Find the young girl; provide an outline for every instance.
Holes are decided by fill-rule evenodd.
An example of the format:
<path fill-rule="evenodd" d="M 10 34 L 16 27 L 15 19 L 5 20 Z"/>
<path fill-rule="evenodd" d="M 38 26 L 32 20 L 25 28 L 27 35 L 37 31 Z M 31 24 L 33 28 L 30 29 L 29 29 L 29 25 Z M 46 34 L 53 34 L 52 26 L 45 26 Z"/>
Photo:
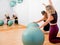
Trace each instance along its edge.
<path fill-rule="evenodd" d="M 49 23 L 50 23 L 50 30 L 49 37 L 49 41 L 52 43 L 60 43 L 60 37 L 57 37 L 57 36 L 59 29 L 57 23 L 58 17 L 57 13 L 52 4 L 51 0 L 49 0 L 50 5 L 46 5 L 48 6 L 44 5 L 46 6 L 46 11 L 48 15 L 48 18 L 45 23 L 41 26 L 39 27 L 42 28 L 43 27 Z"/>
<path fill-rule="evenodd" d="M 5 16 L 7 20 L 7 24 L 8 26 L 8 22 L 10 19 L 9 15 L 4 14 L 6 15 Z"/>
<path fill-rule="evenodd" d="M 14 23 L 17 24 L 18 24 L 18 17 L 17 16 L 13 14 L 13 18 L 15 19 Z"/>
<path fill-rule="evenodd" d="M 44 11 L 41 12 L 41 13 L 44 17 L 35 23 L 38 23 L 42 21 L 46 22 L 46 21 L 48 17 L 47 18 L 47 13 Z M 49 31 L 50 26 L 49 22 L 46 26 L 44 26 L 43 30 L 45 31 Z"/>

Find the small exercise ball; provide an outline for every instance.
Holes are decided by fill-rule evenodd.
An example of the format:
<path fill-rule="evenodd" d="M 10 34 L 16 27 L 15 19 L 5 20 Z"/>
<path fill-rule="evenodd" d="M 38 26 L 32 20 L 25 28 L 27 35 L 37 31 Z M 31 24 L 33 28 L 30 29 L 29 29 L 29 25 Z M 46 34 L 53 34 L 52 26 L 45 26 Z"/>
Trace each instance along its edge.
<path fill-rule="evenodd" d="M 8 21 L 8 26 L 11 26 L 13 23 L 13 21 L 11 20 Z"/>
<path fill-rule="evenodd" d="M 37 23 L 33 22 L 31 24 L 30 22 L 27 26 L 27 28 L 32 27 L 39 27 L 39 25 Z"/>
<path fill-rule="evenodd" d="M 4 21 L 2 20 L 0 20 L 0 25 L 1 27 L 4 23 Z"/>
<path fill-rule="evenodd" d="M 11 1 L 10 4 L 11 7 L 14 7 L 16 5 L 16 1 Z"/>
<path fill-rule="evenodd" d="M 44 41 L 44 33 L 37 27 L 31 27 L 29 28 L 28 28 L 23 32 L 22 39 L 24 45 L 43 45 Z"/>
<path fill-rule="evenodd" d="M 22 3 L 24 1 L 22 0 L 18 0 L 18 3 Z"/>

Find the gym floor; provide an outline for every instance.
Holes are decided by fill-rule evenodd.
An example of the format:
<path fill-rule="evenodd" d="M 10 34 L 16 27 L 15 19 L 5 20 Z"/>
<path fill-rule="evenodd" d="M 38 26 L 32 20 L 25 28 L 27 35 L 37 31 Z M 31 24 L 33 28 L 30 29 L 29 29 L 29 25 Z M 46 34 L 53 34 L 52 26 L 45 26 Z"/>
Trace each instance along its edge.
<path fill-rule="evenodd" d="M 22 34 L 26 27 L 22 25 L 15 25 L 8 27 L 10 26 L 3 25 L 5 26 L 0 26 L 0 45 L 23 45 L 22 40 Z M 44 45 L 60 45 L 60 44 L 53 44 L 48 41 L 48 36 L 50 35 L 46 34 L 45 33 L 45 38 Z M 60 34 L 57 35 L 60 36 Z"/>

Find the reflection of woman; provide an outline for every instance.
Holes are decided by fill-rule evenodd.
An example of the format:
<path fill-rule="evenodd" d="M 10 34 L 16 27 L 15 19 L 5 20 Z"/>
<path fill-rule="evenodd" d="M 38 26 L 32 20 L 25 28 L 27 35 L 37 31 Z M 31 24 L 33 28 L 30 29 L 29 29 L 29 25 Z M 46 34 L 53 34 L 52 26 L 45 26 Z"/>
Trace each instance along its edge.
<path fill-rule="evenodd" d="M 41 13 L 43 16 L 44 17 L 35 23 L 38 23 L 42 21 L 46 22 L 46 21 L 48 17 L 47 18 L 47 13 L 44 11 L 41 12 Z M 50 24 L 49 23 L 45 26 L 44 26 L 43 30 L 45 31 L 49 31 Z"/>
<path fill-rule="evenodd" d="M 13 15 L 14 20 L 15 19 L 14 23 L 17 24 L 18 24 L 18 17 L 15 15 Z"/>
<path fill-rule="evenodd" d="M 7 20 L 7 24 L 8 26 L 8 22 L 10 19 L 9 15 L 4 14 L 6 15 L 5 16 Z"/>
<path fill-rule="evenodd" d="M 57 24 L 57 20 L 58 16 L 56 10 L 53 8 L 51 0 L 49 0 L 50 3 L 51 4 L 46 6 L 46 10 L 48 15 L 48 18 L 45 23 L 41 26 L 39 27 L 41 28 L 48 24 L 49 22 L 50 24 L 50 30 L 49 37 L 49 41 L 53 43 L 60 43 L 60 37 L 57 37 L 57 36 L 59 29 Z"/>

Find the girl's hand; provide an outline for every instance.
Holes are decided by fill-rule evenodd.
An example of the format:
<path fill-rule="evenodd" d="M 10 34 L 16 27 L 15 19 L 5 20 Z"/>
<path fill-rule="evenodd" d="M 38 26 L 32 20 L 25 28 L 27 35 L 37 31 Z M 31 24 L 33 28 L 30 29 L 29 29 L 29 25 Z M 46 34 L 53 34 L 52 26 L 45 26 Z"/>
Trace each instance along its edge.
<path fill-rule="evenodd" d="M 42 26 L 38 27 L 40 28 L 44 27 Z"/>
<path fill-rule="evenodd" d="M 32 23 L 36 23 L 38 22 L 34 22 Z"/>
<path fill-rule="evenodd" d="M 46 4 L 43 3 L 42 5 L 46 7 Z"/>

